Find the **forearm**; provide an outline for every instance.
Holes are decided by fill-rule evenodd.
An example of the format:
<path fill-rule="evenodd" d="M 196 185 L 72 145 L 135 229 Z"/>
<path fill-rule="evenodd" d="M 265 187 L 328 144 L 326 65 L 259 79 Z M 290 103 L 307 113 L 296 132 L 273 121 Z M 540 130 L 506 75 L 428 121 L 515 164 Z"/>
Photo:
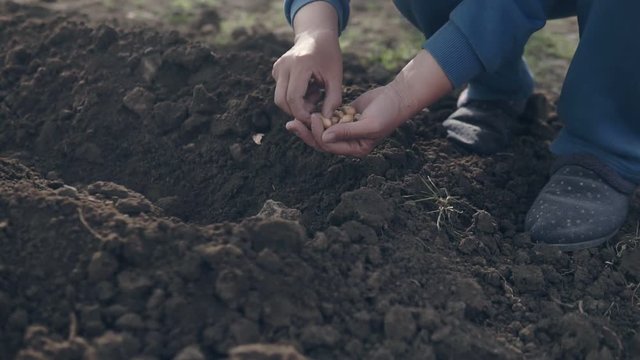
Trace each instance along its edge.
<path fill-rule="evenodd" d="M 408 63 L 388 86 L 398 98 L 399 107 L 398 112 L 399 116 L 397 118 L 402 122 L 429 106 L 448 93 L 453 89 L 453 85 L 441 67 L 436 61 L 432 55 L 423 49 L 417 56 Z"/>
<path fill-rule="evenodd" d="M 321 32 L 334 33 L 337 39 L 339 32 L 339 22 L 338 15 L 334 7 L 330 4 L 324 1 L 316 1 L 301 8 L 297 13 L 293 21 L 293 26 L 294 32 L 297 38 L 306 34 L 320 33 Z"/>
<path fill-rule="evenodd" d="M 506 62 L 519 58 L 530 35 L 544 25 L 546 20 L 545 1 L 537 0 L 464 0 L 450 13 L 450 20 L 426 41 L 424 48 L 430 52 L 443 69 L 455 87 L 460 86 L 476 76 L 483 72 L 495 72 Z"/>

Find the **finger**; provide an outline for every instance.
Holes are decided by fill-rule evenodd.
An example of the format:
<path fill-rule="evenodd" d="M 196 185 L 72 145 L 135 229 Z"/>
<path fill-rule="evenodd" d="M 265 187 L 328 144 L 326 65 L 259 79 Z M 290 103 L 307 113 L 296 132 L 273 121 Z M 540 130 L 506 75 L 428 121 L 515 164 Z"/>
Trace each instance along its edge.
<path fill-rule="evenodd" d="M 380 95 L 381 95 L 384 90 L 382 87 L 378 87 L 378 88 L 368 91 L 361 95 L 353 101 L 351 105 L 354 106 L 357 112 L 361 113 Z"/>
<path fill-rule="evenodd" d="M 291 115 L 291 111 L 286 100 L 287 89 L 289 80 L 289 76 L 287 72 L 283 72 L 279 74 L 274 95 L 274 101 L 277 106 L 287 113 Z"/>
<path fill-rule="evenodd" d="M 305 109 L 305 102 L 304 98 L 311 79 L 311 72 L 298 72 L 293 74 L 289 80 L 286 97 L 286 100 L 293 116 L 297 119 L 302 120 L 307 120 L 310 116 L 310 112 Z"/>
<path fill-rule="evenodd" d="M 312 88 L 311 85 L 307 92 L 307 96 L 305 97 L 305 101 L 304 105 L 305 109 L 310 113 L 316 112 L 317 103 L 322 99 L 322 93 L 319 88 Z M 305 121 L 303 120 L 301 121 L 308 127 L 310 127 L 310 118 Z"/>
<path fill-rule="evenodd" d="M 351 141 L 331 143 L 324 143 L 322 146 L 324 151 L 332 153 L 338 155 L 361 157 L 365 156 L 370 153 L 373 148 L 373 141 L 363 140 L 365 141 Z"/>
<path fill-rule="evenodd" d="M 362 120 L 356 122 L 340 124 L 336 124 L 325 131 L 321 139 L 323 143 L 331 143 L 348 141 L 359 140 L 373 140 L 374 129 L 372 129 L 372 123 L 363 118 Z"/>
<path fill-rule="evenodd" d="M 277 80 L 279 76 L 280 63 L 280 59 L 279 59 L 273 64 L 272 69 L 272 77 Z"/>
<path fill-rule="evenodd" d="M 369 153 L 372 148 L 367 146 L 368 142 L 364 141 L 346 141 L 331 143 L 327 143 L 323 141 L 323 133 L 326 133 L 322 120 L 318 114 L 312 114 L 311 118 L 312 132 L 314 141 L 321 150 L 335 154 L 361 157 Z"/>
<path fill-rule="evenodd" d="M 342 83 L 340 78 L 336 80 L 328 81 L 326 85 L 326 94 L 322 110 L 323 115 L 330 118 L 337 107 L 341 105 L 342 101 Z"/>
<path fill-rule="evenodd" d="M 287 130 L 293 133 L 298 137 L 306 144 L 312 147 L 317 150 L 320 150 L 311 132 L 303 123 L 296 119 L 292 121 L 287 122 L 285 126 Z"/>
<path fill-rule="evenodd" d="M 317 145 L 321 148 L 323 148 L 323 146 L 322 135 L 325 130 L 322 119 L 321 118 L 319 114 L 316 113 L 311 115 L 311 131 L 313 135 L 313 137 Z"/>

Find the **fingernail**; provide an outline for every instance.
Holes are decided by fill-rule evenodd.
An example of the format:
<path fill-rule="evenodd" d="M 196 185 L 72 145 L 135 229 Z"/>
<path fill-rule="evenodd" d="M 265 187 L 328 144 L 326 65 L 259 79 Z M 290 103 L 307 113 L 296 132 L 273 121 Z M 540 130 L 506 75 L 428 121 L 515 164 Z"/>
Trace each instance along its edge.
<path fill-rule="evenodd" d="M 285 128 L 288 130 L 291 130 L 293 123 L 293 121 L 290 121 L 285 124 Z"/>

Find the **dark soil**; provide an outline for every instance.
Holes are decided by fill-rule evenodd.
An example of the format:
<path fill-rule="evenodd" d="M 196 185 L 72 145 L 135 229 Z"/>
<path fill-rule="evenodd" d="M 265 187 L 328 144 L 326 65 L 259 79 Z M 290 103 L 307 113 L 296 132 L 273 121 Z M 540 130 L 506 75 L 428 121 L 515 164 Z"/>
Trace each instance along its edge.
<path fill-rule="evenodd" d="M 284 130 L 285 115 L 272 104 L 271 63 L 288 45 L 269 36 L 242 40 L 231 48 L 213 49 L 181 39 L 177 34 L 118 30 L 105 26 L 93 27 L 60 18 L 40 9 L 4 4 L 0 18 L 0 189 L 0 358 L 37 359 L 296 359 L 304 356 L 314 359 L 509 359 L 526 358 L 601 359 L 633 358 L 640 354 L 639 320 L 640 239 L 636 233 L 639 200 L 624 230 L 609 246 L 569 254 L 536 247 L 522 231 L 523 219 L 538 190 L 544 185 L 551 158 L 546 146 L 559 126 L 542 97 L 532 99 L 529 113 L 532 123 L 530 134 L 517 139 L 509 152 L 483 158 L 463 153 L 445 142 L 440 123 L 455 107 L 451 96 L 409 122 L 365 160 L 350 159 L 315 153 Z M 347 98 L 352 98 L 370 87 L 365 69 L 347 59 Z M 254 134 L 266 134 L 260 145 L 253 141 Z"/>

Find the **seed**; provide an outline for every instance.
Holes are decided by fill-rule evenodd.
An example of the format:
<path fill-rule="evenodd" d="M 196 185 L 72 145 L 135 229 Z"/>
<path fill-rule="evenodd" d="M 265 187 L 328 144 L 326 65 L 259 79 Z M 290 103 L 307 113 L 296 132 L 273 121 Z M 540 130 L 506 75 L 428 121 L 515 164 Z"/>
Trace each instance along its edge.
<path fill-rule="evenodd" d="M 341 123 L 339 124 L 349 123 L 360 120 L 361 114 L 357 113 L 356 109 L 353 106 L 347 105 L 339 109 L 336 109 L 333 114 L 330 118 L 326 118 L 320 114 L 324 128 L 327 129 L 332 126 Z"/>
<path fill-rule="evenodd" d="M 348 123 L 353 122 L 354 118 L 354 116 L 352 115 L 345 115 L 341 118 L 340 123 Z"/>
<path fill-rule="evenodd" d="M 326 118 L 323 116 L 321 116 L 324 128 L 327 129 L 333 125 L 331 119 Z"/>
<path fill-rule="evenodd" d="M 343 109 L 344 113 L 350 115 L 356 115 L 357 111 L 356 110 L 353 106 L 349 105 L 347 105 L 343 107 Z"/>
<path fill-rule="evenodd" d="M 262 133 L 257 133 L 252 135 L 252 138 L 255 144 L 260 145 L 261 145 L 262 141 L 264 137 L 264 134 Z"/>

